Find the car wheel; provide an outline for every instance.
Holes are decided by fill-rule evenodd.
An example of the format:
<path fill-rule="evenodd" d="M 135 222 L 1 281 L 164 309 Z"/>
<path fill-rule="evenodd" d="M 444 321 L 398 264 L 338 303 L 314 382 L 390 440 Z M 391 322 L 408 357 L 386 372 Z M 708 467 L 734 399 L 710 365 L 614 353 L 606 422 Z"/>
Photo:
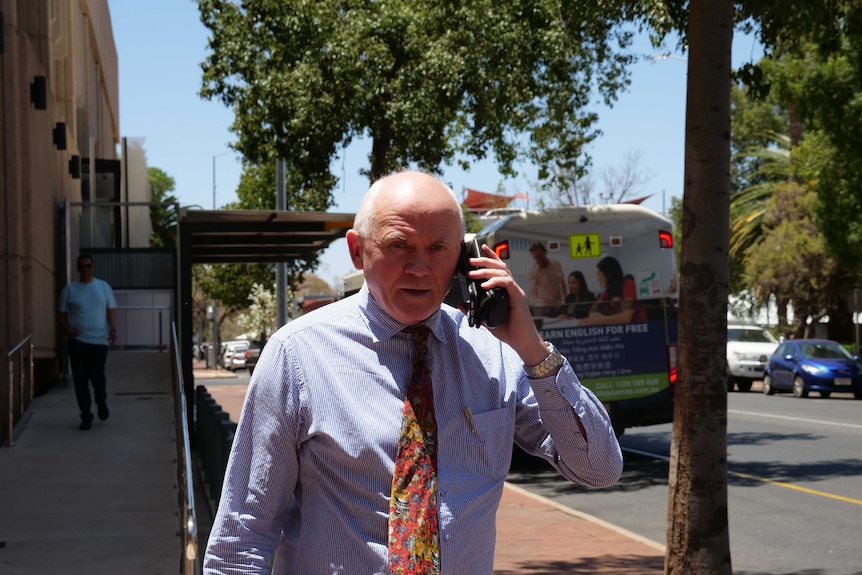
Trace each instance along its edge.
<path fill-rule="evenodd" d="M 744 381 L 741 381 L 737 382 L 737 387 L 740 392 L 748 392 L 751 390 L 752 386 L 752 381 L 748 380 Z"/>
<path fill-rule="evenodd" d="M 771 376 L 765 374 L 763 381 L 763 393 L 767 395 L 775 395 L 775 390 L 772 384 Z"/>
<path fill-rule="evenodd" d="M 820 396 L 825 399 L 827 399 L 830 397 L 831 393 L 830 391 L 820 391 Z"/>
<path fill-rule="evenodd" d="M 804 398 L 808 397 L 808 392 L 805 388 L 804 382 L 800 376 L 796 376 L 793 381 L 793 396 L 799 398 Z"/>

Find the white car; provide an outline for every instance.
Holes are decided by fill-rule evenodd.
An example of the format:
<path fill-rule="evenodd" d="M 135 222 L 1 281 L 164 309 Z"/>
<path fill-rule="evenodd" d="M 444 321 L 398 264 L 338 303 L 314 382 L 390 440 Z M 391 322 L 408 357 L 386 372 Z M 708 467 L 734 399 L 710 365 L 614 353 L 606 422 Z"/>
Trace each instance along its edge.
<path fill-rule="evenodd" d="M 728 377 L 727 383 L 729 391 L 733 391 L 735 384 L 739 391 L 749 392 L 755 380 L 762 380 L 768 360 L 779 344 L 778 340 L 767 330 L 755 325 L 729 324 L 728 330 L 726 354 Z"/>
<path fill-rule="evenodd" d="M 249 349 L 250 343 L 245 340 L 234 340 L 222 343 L 222 353 L 220 359 L 220 363 L 223 368 L 229 371 L 235 371 L 239 369 L 245 368 L 245 357 L 244 352 Z"/>

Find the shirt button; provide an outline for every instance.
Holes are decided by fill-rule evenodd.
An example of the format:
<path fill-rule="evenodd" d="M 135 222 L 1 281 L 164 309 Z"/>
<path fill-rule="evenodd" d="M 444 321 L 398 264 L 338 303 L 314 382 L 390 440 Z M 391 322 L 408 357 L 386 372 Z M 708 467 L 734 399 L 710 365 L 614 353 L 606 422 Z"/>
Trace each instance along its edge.
<path fill-rule="evenodd" d="M 552 393 L 550 390 L 546 390 L 544 393 L 544 394 L 546 398 L 550 398 L 552 397 Z"/>
<path fill-rule="evenodd" d="M 451 535 L 448 533 L 447 532 L 444 536 L 444 541 L 449 541 L 451 539 Z"/>

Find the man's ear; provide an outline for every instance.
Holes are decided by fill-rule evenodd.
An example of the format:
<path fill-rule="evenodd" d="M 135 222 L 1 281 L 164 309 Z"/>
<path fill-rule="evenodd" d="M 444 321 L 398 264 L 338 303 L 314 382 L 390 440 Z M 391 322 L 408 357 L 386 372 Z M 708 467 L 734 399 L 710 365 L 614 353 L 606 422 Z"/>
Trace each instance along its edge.
<path fill-rule="evenodd" d="M 351 229 L 347 231 L 346 238 L 347 240 L 349 253 L 354 267 L 358 270 L 362 270 L 363 268 L 362 252 L 361 239 L 358 233 Z"/>

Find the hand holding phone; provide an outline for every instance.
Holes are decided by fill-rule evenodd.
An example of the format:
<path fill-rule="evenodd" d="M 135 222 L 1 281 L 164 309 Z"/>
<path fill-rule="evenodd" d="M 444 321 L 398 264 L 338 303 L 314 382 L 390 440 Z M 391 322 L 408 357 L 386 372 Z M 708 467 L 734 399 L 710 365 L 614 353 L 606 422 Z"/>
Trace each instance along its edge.
<path fill-rule="evenodd" d="M 480 279 L 470 279 L 467 274 L 470 270 L 479 269 L 469 264 L 470 257 L 481 257 L 482 253 L 477 241 L 474 239 L 470 242 L 463 242 L 461 248 L 461 256 L 458 263 L 457 276 L 453 284 L 452 291 L 459 290 L 459 303 L 466 309 L 469 325 L 478 328 L 483 324 L 490 328 L 498 327 L 507 321 L 509 309 L 509 297 L 507 291 L 502 288 L 496 288 L 489 290 L 484 290 L 481 286 L 484 280 Z"/>

